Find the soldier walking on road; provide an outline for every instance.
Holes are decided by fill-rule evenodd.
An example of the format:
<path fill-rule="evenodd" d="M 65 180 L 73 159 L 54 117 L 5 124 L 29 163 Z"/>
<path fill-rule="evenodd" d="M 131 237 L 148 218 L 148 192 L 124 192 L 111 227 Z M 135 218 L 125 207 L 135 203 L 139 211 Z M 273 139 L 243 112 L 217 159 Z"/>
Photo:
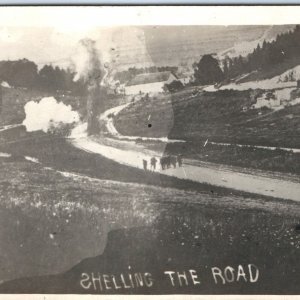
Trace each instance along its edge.
<path fill-rule="evenodd" d="M 182 156 L 180 153 L 177 157 L 178 166 L 181 167 L 182 165 Z"/>
<path fill-rule="evenodd" d="M 151 169 L 154 171 L 156 168 L 157 159 L 154 157 L 152 157 L 151 160 Z"/>
<path fill-rule="evenodd" d="M 143 159 L 143 167 L 146 172 L 147 169 L 147 160 Z"/>

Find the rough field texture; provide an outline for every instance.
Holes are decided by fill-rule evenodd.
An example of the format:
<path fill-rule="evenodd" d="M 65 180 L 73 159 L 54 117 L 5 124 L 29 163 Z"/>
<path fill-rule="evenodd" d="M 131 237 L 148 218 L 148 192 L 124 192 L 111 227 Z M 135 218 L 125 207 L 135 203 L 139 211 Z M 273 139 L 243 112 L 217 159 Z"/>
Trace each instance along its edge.
<path fill-rule="evenodd" d="M 102 293 L 103 291 L 82 288 L 79 283 L 83 272 L 120 273 L 127 271 L 130 264 L 132 272 L 151 272 L 157 283 L 151 288 L 121 289 L 116 293 L 237 293 L 241 292 L 254 293 L 274 292 L 279 293 L 298 293 L 296 282 L 299 265 L 297 261 L 300 249 L 300 237 L 298 230 L 299 205 L 289 202 L 237 194 L 225 189 L 216 190 L 211 194 L 209 187 L 187 183 L 183 189 L 177 180 L 119 165 L 96 155 L 86 153 L 74 148 L 64 140 L 33 133 L 14 143 L 2 144 L 0 150 L 13 156 L 0 158 L 2 172 L 0 178 L 1 199 L 0 203 L 1 225 L 1 265 L 0 274 L 2 282 L 16 278 L 48 275 L 58 273 L 62 275 L 24 279 L 4 283 L 0 288 L 1 292 L 16 293 Z M 250 263 L 257 265 L 261 273 L 259 283 L 253 284 L 237 283 L 222 285 L 213 283 L 210 267 L 224 267 Z M 199 270 L 203 284 L 199 287 L 172 287 L 163 275 L 164 270 L 174 269 L 180 271 L 191 268 Z M 24 155 L 39 159 L 39 163 L 25 160 Z M 86 257 L 93 257 L 82 261 L 76 268 L 70 268 Z M 109 290 L 104 292 L 113 293 L 117 291 Z M 113 178 L 121 182 L 108 180 Z"/>
<path fill-rule="evenodd" d="M 187 157 L 244 167 L 299 174 L 299 164 L 300 154 L 287 151 L 236 147 L 236 144 L 254 145 L 272 147 L 300 148 L 300 124 L 299 120 L 300 114 L 300 104 L 276 112 L 264 108 L 259 115 L 257 110 L 243 111 L 243 107 L 250 107 L 254 100 L 254 96 L 262 91 L 236 91 L 200 92 L 194 96 L 192 91 L 186 90 L 185 91 L 137 102 L 123 110 L 114 120 L 117 129 L 121 134 L 153 137 L 168 136 L 169 138 L 185 140 L 185 144 L 181 143 L 168 145 L 167 150 L 173 153 L 182 153 Z M 206 148 L 202 147 L 207 140 L 211 142 L 232 144 L 231 146 L 207 144 Z"/>
<path fill-rule="evenodd" d="M 115 163 L 99 155 L 85 152 L 73 147 L 68 140 L 39 132 L 27 134 L 23 127 L 0 132 L 0 282 L 0 293 L 145 293 L 149 294 L 180 293 L 206 294 L 210 293 L 249 294 L 270 293 L 291 294 L 300 292 L 298 283 L 300 242 L 299 227 L 299 204 L 282 200 L 249 195 L 244 193 L 191 182 L 140 170 Z M 82 273 L 105 273 L 118 275 L 128 273 L 133 272 L 150 272 L 155 281 L 151 288 L 141 287 L 104 290 L 81 288 Z M 259 280 L 255 283 L 241 281 L 226 284 L 214 283 L 210 268 L 231 266 L 237 269 L 238 265 L 246 266 L 254 263 L 260 270 Z M 182 271 L 196 269 L 202 284 L 172 287 L 162 272 L 170 270 Z M 22 108 L 16 116 L 6 103 L 4 118 L 1 125 L 22 122 Z M 153 114 L 151 118 L 158 118 L 167 133 L 176 126 L 165 124 L 162 115 Z M 136 119 L 132 118 L 133 123 L 128 122 L 126 135 L 132 133 Z M 174 120 L 171 112 L 165 112 L 166 120 Z M 147 125 L 142 133 L 148 131 L 148 115 L 142 121 Z M 223 130 L 215 117 L 216 130 Z M 156 132 L 156 122 L 151 121 Z M 178 131 L 178 136 L 185 134 Z"/>

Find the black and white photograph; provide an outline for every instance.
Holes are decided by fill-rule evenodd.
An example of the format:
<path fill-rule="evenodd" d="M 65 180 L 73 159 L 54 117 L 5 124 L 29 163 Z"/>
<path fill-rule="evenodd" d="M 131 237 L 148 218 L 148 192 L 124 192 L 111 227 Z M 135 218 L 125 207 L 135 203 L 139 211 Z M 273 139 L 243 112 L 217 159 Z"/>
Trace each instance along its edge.
<path fill-rule="evenodd" d="M 124 7 L 0 7 L 0 295 L 9 294 L 216 295 L 296 295 L 300 293 L 300 24 L 291 17 L 279 18 L 283 7 L 252 7 L 240 14 L 234 7 L 216 7 L 220 19 L 211 16 L 212 22 L 205 21 L 205 7 Z M 300 7 L 289 7 L 290 11 L 300 14 Z M 163 22 L 166 15 L 177 22 Z M 260 18 L 255 17 L 256 8 Z"/>

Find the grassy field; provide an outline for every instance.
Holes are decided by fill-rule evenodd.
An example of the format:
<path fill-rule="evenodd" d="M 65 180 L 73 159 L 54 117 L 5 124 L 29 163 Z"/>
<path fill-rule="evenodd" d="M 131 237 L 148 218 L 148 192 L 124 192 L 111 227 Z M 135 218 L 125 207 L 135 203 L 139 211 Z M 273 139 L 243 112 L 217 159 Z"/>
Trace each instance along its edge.
<path fill-rule="evenodd" d="M 299 220 L 300 207 L 297 203 L 259 196 L 177 179 L 118 164 L 99 155 L 85 152 L 73 147 L 67 139 L 39 132 L 27 133 L 23 127 L 0 132 L 0 237 L 0 282 L 7 282 L 0 285 L 0 293 L 100 293 L 92 290 L 82 290 L 78 284 L 82 272 L 128 272 L 129 263 L 135 271 L 151 271 L 158 279 L 156 287 L 149 290 L 118 290 L 118 293 L 230 293 L 299 293 L 297 274 L 299 270 L 298 258 L 300 249 Z M 235 283 L 231 285 L 215 285 L 209 276 L 209 267 L 244 264 L 255 263 L 261 271 L 259 283 L 251 285 Z M 203 284 L 199 290 L 193 287 L 173 289 L 161 277 L 161 272 L 170 268 L 180 271 L 187 268 L 203 269 Z M 22 108 L 17 115 L 7 104 L 1 116 L 7 115 L 2 124 L 17 123 L 23 119 Z M 156 114 L 144 123 L 149 131 L 156 126 L 148 127 L 147 122 L 155 120 Z M 182 91 L 183 98 L 190 97 L 188 92 Z M 164 125 L 167 132 L 175 126 Z M 167 119 L 173 120 L 172 110 Z M 162 102 L 159 111 L 167 106 Z M 174 106 L 170 97 L 168 105 Z M 184 105 L 178 100 L 178 108 Z M 162 117 L 161 122 L 167 124 Z"/>
<path fill-rule="evenodd" d="M 297 166 L 299 163 L 300 155 L 285 151 L 248 148 L 242 148 L 234 146 L 209 145 L 205 150 L 203 146 L 207 139 L 211 142 L 267 146 L 274 147 L 300 148 L 300 104 L 275 112 L 268 109 L 243 111 L 243 107 L 249 108 L 261 91 L 234 91 L 200 92 L 195 96 L 190 92 L 185 91 L 179 93 L 152 98 L 148 101 L 143 100 L 128 107 L 115 118 L 115 126 L 120 133 L 128 135 L 151 136 L 157 137 L 164 136 L 175 139 L 187 140 L 187 144 L 168 145 L 169 152 L 178 152 L 192 158 L 200 158 L 208 161 L 225 163 L 246 167 L 259 168 L 264 170 L 299 173 Z"/>
<path fill-rule="evenodd" d="M 255 145 L 290 147 L 300 147 L 300 142 L 299 138 L 300 130 L 300 125 L 299 121 L 300 113 L 300 105 L 296 105 L 276 112 L 266 109 L 260 110 L 251 110 L 243 111 L 243 107 L 249 108 L 255 101 L 255 97 L 263 92 L 261 91 L 238 91 L 226 90 L 215 92 L 201 92 L 196 96 L 180 92 L 175 94 L 165 95 L 148 100 L 143 100 L 128 107 L 118 115 L 115 121 L 116 128 L 123 134 L 132 135 L 157 136 L 162 136 L 166 133 L 170 138 L 179 139 L 183 139 L 191 141 L 200 139 L 205 141 L 208 138 L 216 142 L 228 142 Z M 150 121 L 152 126 L 148 127 Z M 150 114 L 150 120 L 148 120 Z"/>
<path fill-rule="evenodd" d="M 0 219 L 1 226 L 0 241 L 1 245 L 0 252 L 1 263 L 0 274 L 1 281 L 22 277 L 62 272 L 79 262 L 82 258 L 96 255 L 102 252 L 106 243 L 107 234 L 111 229 L 139 226 L 148 226 L 152 221 L 156 214 L 155 204 L 151 203 L 158 198 L 158 189 L 144 187 L 137 184 L 124 184 L 103 180 L 92 180 L 86 177 L 71 177 L 20 158 L 0 158 L 1 169 L 0 180 Z"/>
<path fill-rule="evenodd" d="M 140 270 L 150 270 L 153 274 L 171 266 L 176 269 L 229 264 L 255 263 L 263 273 L 261 283 L 250 287 L 235 285 L 229 286 L 215 286 L 208 280 L 201 290 L 181 288 L 172 291 L 179 293 L 197 293 L 238 292 L 242 288 L 246 291 L 266 291 L 271 280 L 284 283 L 285 290 L 295 287 L 293 275 L 299 269 L 296 261 L 300 250 L 300 236 L 296 229 L 298 225 L 299 205 L 295 203 L 237 194 L 225 189 L 215 189 L 214 194 L 204 185 L 178 184 L 182 181 L 120 165 L 95 154 L 83 152 L 71 146 L 67 141 L 40 133 L 24 136 L 16 142 L 1 144 L 0 151 L 10 153 L 11 157 L 0 157 L 0 196 L 0 220 L 1 225 L 0 238 L 0 281 L 18 278 L 63 273 L 86 257 L 95 257 L 84 261 L 64 275 L 48 278 L 35 278 L 29 286 L 25 281 L 7 283 L 0 287 L 0 292 L 86 292 L 79 289 L 78 280 L 81 272 L 99 268 L 99 271 L 122 272 L 128 263 Z M 146 291 L 153 293 L 172 292 L 163 280 L 156 290 Z M 24 159 L 24 155 L 38 158 L 39 164 Z M 148 252 L 147 260 L 143 259 L 139 251 Z M 121 230 L 117 238 L 113 238 L 115 229 Z M 145 233 L 145 228 L 149 229 L 146 240 L 141 238 Z M 126 229 L 135 227 L 133 234 Z M 107 245 L 107 236 L 110 231 L 109 241 Z M 268 273 L 275 274 L 268 278 Z"/>

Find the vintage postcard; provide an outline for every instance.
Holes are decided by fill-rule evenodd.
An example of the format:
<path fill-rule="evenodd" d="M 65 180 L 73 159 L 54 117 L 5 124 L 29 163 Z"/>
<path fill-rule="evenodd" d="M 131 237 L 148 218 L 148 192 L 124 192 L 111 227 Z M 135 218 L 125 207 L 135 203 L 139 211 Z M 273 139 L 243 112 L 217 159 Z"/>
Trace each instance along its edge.
<path fill-rule="evenodd" d="M 300 21 L 300 7 L 144 7 L 0 7 L 0 298 L 6 294 L 220 295 L 298 295 L 300 291 Z"/>

